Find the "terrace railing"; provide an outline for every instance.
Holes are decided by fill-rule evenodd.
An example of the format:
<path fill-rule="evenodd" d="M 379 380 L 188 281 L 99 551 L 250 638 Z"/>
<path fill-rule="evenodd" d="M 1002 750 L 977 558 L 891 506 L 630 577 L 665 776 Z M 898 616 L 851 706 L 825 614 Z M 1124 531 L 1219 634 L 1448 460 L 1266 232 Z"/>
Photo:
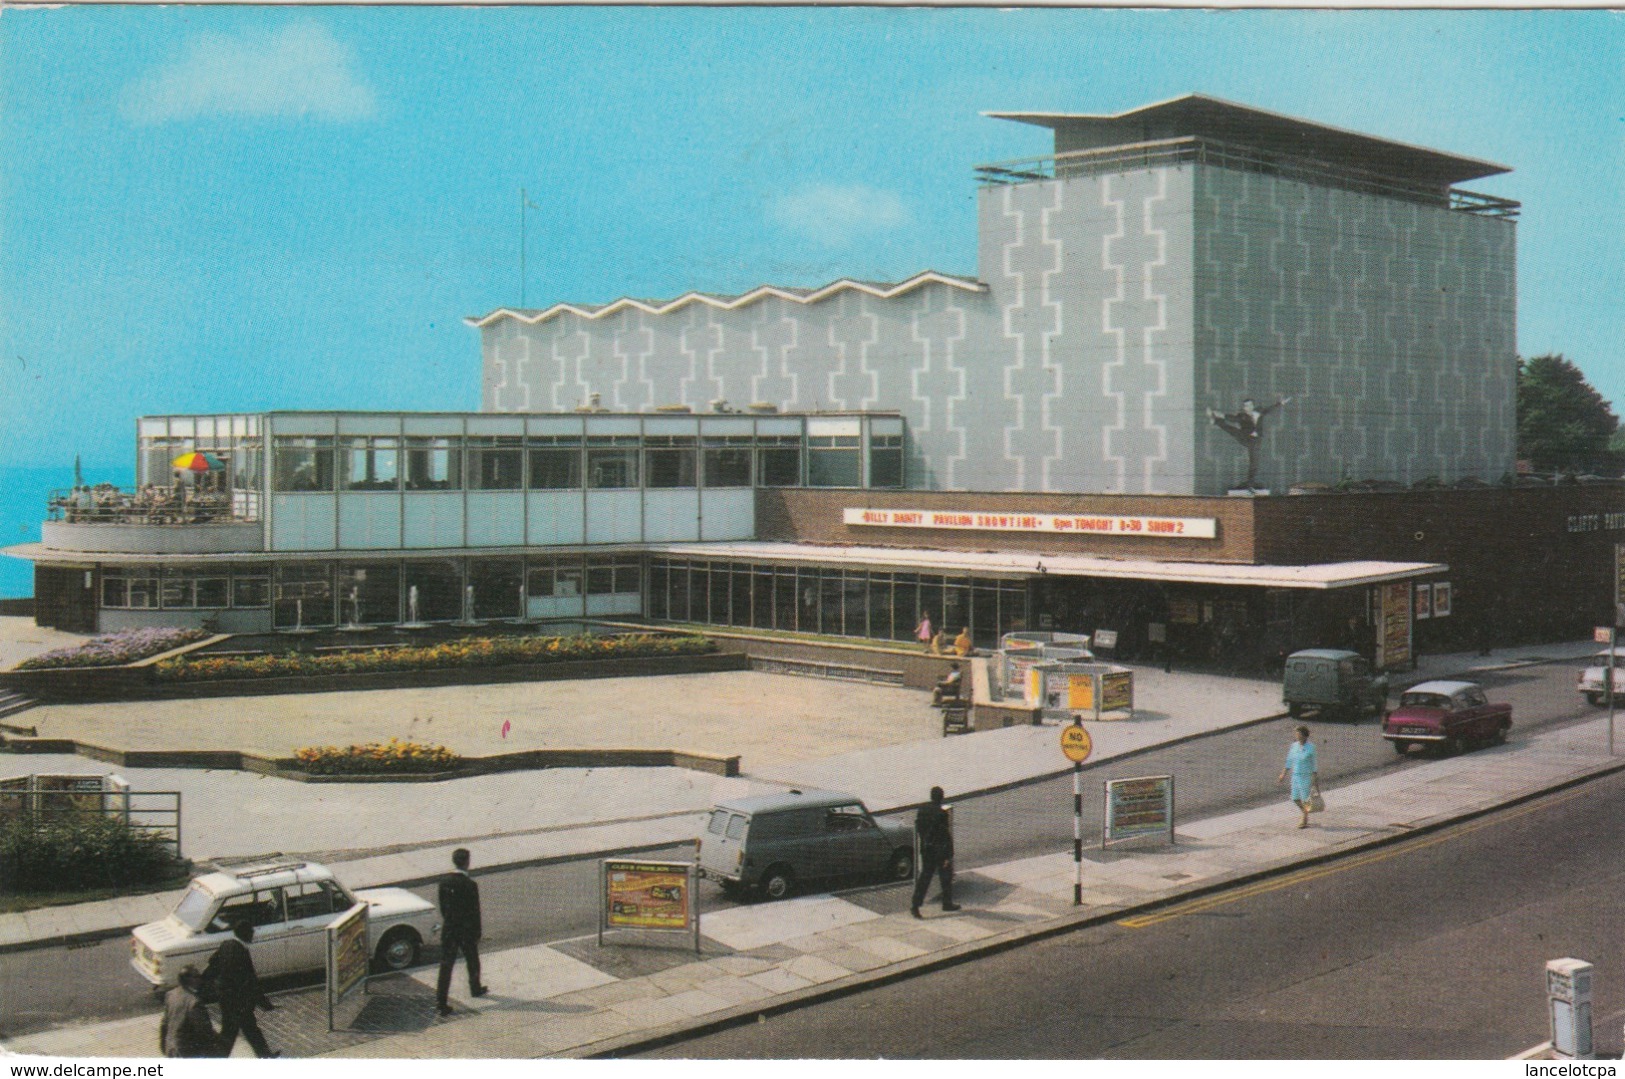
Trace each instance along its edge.
<path fill-rule="evenodd" d="M 1306 158 L 1271 153 L 1204 138 L 1182 137 L 1114 147 L 1076 151 L 978 166 L 975 173 L 981 186 L 1009 185 L 1163 167 L 1189 163 L 1257 173 L 1399 199 L 1485 216 L 1509 219 L 1517 217 L 1519 202 L 1466 191 L 1406 183 L 1378 172 Z"/>
<path fill-rule="evenodd" d="M 86 491 L 54 490 L 49 494 L 46 520 L 53 522 L 132 525 L 182 525 L 257 522 L 259 518 L 259 492 L 251 490 L 187 493 L 177 501 L 170 488 L 128 490 L 101 484 Z"/>

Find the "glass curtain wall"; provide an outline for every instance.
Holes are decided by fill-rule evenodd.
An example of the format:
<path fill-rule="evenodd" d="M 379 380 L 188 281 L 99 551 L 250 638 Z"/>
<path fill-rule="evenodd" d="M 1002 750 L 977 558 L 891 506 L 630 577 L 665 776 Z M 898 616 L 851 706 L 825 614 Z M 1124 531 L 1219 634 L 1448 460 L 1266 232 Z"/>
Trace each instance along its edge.
<path fill-rule="evenodd" d="M 1025 580 L 959 577 L 832 567 L 792 567 L 733 562 L 655 558 L 650 563 L 646 611 L 651 618 L 749 628 L 770 629 L 859 638 L 910 641 L 922 612 L 950 639 L 965 627 L 978 648 L 994 648 L 1001 634 L 1027 625 L 1028 597 Z"/>

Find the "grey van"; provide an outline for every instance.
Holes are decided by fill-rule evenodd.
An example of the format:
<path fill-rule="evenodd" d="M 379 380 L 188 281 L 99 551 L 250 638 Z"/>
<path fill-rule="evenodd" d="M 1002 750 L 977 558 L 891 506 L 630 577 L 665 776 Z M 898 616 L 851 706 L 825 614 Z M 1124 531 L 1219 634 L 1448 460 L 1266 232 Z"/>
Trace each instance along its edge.
<path fill-rule="evenodd" d="M 1301 717 L 1311 708 L 1319 710 L 1321 716 L 1328 718 L 1334 713 L 1356 719 L 1363 714 L 1380 714 L 1385 707 L 1389 690 L 1388 677 L 1375 673 L 1368 660 L 1353 651 L 1334 649 L 1310 649 L 1296 652 L 1287 657 L 1283 678 L 1283 700 L 1293 718 Z"/>
<path fill-rule="evenodd" d="M 757 891 L 766 899 L 778 899 L 793 894 L 800 882 L 862 877 L 908 880 L 913 874 L 913 835 L 910 826 L 878 822 L 858 798 L 849 794 L 824 790 L 790 791 L 722 802 L 714 807 L 696 844 L 700 876 L 718 881 L 727 892 Z"/>

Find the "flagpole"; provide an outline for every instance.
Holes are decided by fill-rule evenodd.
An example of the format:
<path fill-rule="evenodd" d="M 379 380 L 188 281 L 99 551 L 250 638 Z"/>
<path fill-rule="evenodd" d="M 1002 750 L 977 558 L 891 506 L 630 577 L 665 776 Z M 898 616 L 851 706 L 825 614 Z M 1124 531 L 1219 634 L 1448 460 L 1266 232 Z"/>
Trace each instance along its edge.
<path fill-rule="evenodd" d="M 520 269 L 521 282 L 520 297 L 520 307 L 524 308 L 526 300 L 526 215 L 528 204 L 525 188 L 521 187 L 521 236 Z"/>

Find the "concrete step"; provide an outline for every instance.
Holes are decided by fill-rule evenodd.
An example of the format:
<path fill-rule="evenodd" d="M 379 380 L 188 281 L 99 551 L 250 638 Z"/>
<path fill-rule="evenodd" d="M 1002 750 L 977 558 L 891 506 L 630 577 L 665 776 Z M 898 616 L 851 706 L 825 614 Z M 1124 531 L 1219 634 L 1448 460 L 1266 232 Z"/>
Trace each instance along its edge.
<path fill-rule="evenodd" d="M 2 722 L 8 717 L 15 715 L 35 706 L 39 702 L 34 699 L 16 691 L 0 690 L 0 729 L 9 733 L 33 737 L 37 735 L 37 727 Z"/>

